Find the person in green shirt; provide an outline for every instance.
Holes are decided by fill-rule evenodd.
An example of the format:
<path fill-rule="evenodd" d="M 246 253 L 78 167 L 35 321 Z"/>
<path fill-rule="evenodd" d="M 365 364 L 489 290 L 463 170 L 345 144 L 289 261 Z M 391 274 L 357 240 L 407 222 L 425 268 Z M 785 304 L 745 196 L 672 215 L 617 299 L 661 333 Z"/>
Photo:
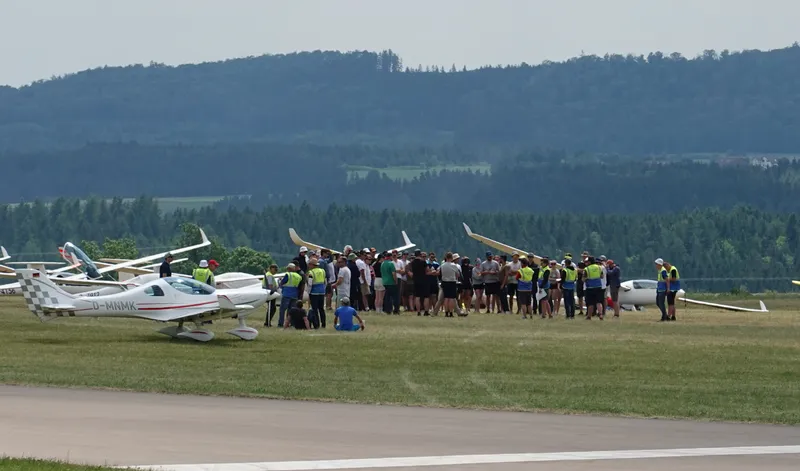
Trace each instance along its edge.
<path fill-rule="evenodd" d="M 381 266 L 381 277 L 385 290 L 383 302 L 383 309 L 386 314 L 392 313 L 395 315 L 399 315 L 400 300 L 399 296 L 398 287 L 396 267 L 391 258 L 384 252 L 384 260 Z"/>

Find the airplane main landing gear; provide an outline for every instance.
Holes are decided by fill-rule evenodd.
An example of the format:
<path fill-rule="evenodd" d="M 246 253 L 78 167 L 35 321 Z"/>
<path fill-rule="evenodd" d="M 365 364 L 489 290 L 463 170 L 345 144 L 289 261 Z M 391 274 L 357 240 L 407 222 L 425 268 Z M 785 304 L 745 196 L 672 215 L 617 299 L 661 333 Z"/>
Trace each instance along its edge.
<path fill-rule="evenodd" d="M 235 328 L 226 332 L 227 333 L 235 336 L 240 338 L 244 340 L 254 340 L 258 335 L 258 330 L 252 327 L 246 325 L 246 316 L 239 314 L 237 318 L 239 325 Z"/>
<path fill-rule="evenodd" d="M 187 338 L 202 342 L 206 342 L 212 340 L 215 336 L 213 332 L 202 328 L 199 323 L 195 323 L 195 329 L 188 329 L 183 326 L 183 322 L 181 322 L 176 326 L 170 326 L 160 330 L 158 332 L 174 338 Z"/>

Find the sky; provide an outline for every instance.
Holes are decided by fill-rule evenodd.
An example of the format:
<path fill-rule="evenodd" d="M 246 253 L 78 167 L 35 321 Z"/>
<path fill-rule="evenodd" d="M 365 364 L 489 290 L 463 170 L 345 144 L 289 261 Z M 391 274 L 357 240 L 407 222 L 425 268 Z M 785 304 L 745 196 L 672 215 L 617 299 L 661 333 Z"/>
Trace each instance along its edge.
<path fill-rule="evenodd" d="M 37 80 L 106 65 L 124 65 L 154 61 L 173 65 L 306 50 L 394 50 L 409 65 L 465 66 L 472 68 L 487 65 L 530 63 L 535 65 L 545 60 L 558 61 L 584 54 L 676 52 L 692 57 L 704 50 L 780 49 L 800 40 L 796 19 L 800 17 L 800 2 L 793 0 L 382 0 L 0 0 L 0 85 L 20 86 Z"/>

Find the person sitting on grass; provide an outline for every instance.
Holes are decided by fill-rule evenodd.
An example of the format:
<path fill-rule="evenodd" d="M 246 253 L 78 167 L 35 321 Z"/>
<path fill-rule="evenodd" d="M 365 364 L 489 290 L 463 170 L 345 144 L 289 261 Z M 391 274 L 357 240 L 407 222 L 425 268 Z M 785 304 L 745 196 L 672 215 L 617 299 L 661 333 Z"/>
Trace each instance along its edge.
<path fill-rule="evenodd" d="M 350 306 L 350 299 L 347 297 L 343 297 L 340 301 L 341 306 L 337 308 L 334 314 L 334 322 L 335 330 L 340 331 L 353 331 L 364 330 L 364 322 L 355 309 Z M 354 316 L 359 322 L 356 326 L 353 321 Z"/>
<path fill-rule="evenodd" d="M 295 307 L 293 307 L 289 310 L 284 323 L 284 330 L 293 327 L 299 330 L 310 330 L 311 328 L 309 320 L 305 309 L 303 309 L 303 301 L 297 301 Z"/>

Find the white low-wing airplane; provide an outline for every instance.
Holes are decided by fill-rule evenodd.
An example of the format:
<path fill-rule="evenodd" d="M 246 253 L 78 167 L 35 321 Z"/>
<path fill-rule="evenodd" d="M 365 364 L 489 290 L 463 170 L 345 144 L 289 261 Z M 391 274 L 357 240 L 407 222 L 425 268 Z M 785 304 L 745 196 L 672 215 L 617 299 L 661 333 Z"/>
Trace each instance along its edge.
<path fill-rule="evenodd" d="M 323 246 L 306 241 L 301 238 L 293 228 L 289 228 L 289 234 L 292 241 L 298 246 L 304 246 L 319 251 L 325 249 L 329 250 L 333 254 L 341 254 L 342 252 L 327 248 Z M 404 242 L 405 245 L 389 250 L 390 251 L 396 251 L 399 253 L 405 250 L 408 250 L 416 246 L 408 237 L 405 231 L 401 231 Z"/>
<path fill-rule="evenodd" d="M 657 290 L 657 281 L 653 280 L 639 279 L 641 280 L 628 280 L 621 283 L 618 301 L 622 309 L 629 310 L 637 310 L 644 306 L 656 304 Z M 462 223 L 468 236 L 502 252 L 510 255 L 515 252 L 522 256 L 527 256 L 528 252 L 472 232 L 467 223 Z M 685 291 L 682 289 L 677 292 L 676 298 L 686 302 L 735 311 L 758 312 L 768 312 L 763 302 L 760 301 L 761 309 L 752 309 L 694 300 L 685 297 Z M 534 255 L 533 259 L 537 265 L 541 262 L 541 257 Z M 557 261 L 557 267 L 561 267 Z M 537 300 L 541 298 L 538 294 Z"/>
<path fill-rule="evenodd" d="M 226 332 L 245 340 L 254 340 L 258 334 L 257 330 L 246 325 L 246 316 L 267 301 L 268 293 L 259 287 L 227 290 L 220 290 L 190 278 L 174 277 L 159 278 L 141 285 L 131 287 L 128 283 L 96 280 L 73 280 L 73 282 L 97 285 L 118 285 L 126 287 L 125 291 L 116 294 L 94 297 L 80 297 L 69 294 L 56 285 L 54 281 L 38 270 L 20 269 L 16 273 L 28 308 L 43 322 L 59 317 L 108 317 L 137 318 L 163 322 L 178 322 L 177 326 L 166 327 L 158 332 L 176 338 L 187 338 L 204 342 L 214 339 L 214 333 L 202 327 L 204 321 L 236 316 L 239 326 Z M 184 322 L 194 323 L 194 329 L 184 328 Z"/>

